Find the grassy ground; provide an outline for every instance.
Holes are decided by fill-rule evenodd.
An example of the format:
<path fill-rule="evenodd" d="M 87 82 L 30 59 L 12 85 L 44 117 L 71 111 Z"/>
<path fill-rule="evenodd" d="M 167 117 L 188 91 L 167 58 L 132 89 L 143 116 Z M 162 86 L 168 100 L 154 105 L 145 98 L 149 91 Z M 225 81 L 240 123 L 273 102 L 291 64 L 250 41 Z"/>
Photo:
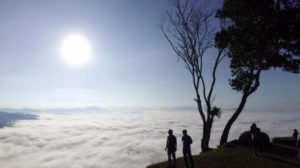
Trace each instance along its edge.
<path fill-rule="evenodd" d="M 264 153 L 260 156 L 255 156 L 250 148 L 237 146 L 233 147 L 226 147 L 202 154 L 198 156 L 194 156 L 194 160 L 196 168 L 254 168 L 300 168 L 300 160 L 293 158 L 283 156 L 267 152 Z M 167 162 L 163 162 L 146 167 L 149 168 L 167 168 Z M 177 160 L 177 168 L 184 168 L 184 161 L 182 157 Z"/>

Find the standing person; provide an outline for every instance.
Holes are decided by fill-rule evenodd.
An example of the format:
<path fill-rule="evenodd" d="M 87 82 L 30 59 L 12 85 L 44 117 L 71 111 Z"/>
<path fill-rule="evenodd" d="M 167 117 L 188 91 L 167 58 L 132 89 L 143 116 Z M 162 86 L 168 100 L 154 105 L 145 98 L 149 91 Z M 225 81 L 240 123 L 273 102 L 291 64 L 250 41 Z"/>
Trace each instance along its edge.
<path fill-rule="evenodd" d="M 295 142 L 296 146 L 297 148 L 298 146 L 298 140 L 297 142 L 298 134 L 299 134 L 297 129 L 294 129 L 293 134 L 293 138 Z"/>
<path fill-rule="evenodd" d="M 297 137 L 297 145 L 296 145 L 299 149 L 300 147 L 300 134 L 298 134 Z"/>
<path fill-rule="evenodd" d="M 300 134 L 298 134 L 296 144 L 297 142 L 298 154 L 298 159 L 300 159 Z"/>
<path fill-rule="evenodd" d="M 257 127 L 255 123 L 254 122 L 250 128 L 250 131 L 252 140 L 252 144 L 254 148 L 254 152 L 257 157 L 259 151 L 260 155 L 262 152 L 262 147 L 261 136 L 261 132 L 260 128 Z"/>
<path fill-rule="evenodd" d="M 293 137 L 296 141 L 297 140 L 298 134 L 299 134 L 296 128 L 295 130 L 294 128 Z"/>
<path fill-rule="evenodd" d="M 256 128 L 257 130 L 257 127 L 255 123 L 253 123 L 250 128 L 251 139 L 252 141 L 253 142 L 254 132 Z M 252 144 L 253 144 L 253 143 L 252 143 Z"/>
<path fill-rule="evenodd" d="M 255 150 L 255 154 L 258 155 L 257 152 L 259 152 L 259 154 L 262 154 L 262 147 L 261 136 L 261 132 L 260 128 L 256 128 L 255 132 L 254 133 L 254 140 Z"/>
<path fill-rule="evenodd" d="M 190 168 L 189 163 L 190 161 L 191 168 L 194 168 L 194 164 L 192 155 L 191 154 L 191 150 L 190 146 L 193 142 L 191 137 L 188 135 L 187 134 L 187 130 L 183 130 L 182 132 L 183 134 L 182 138 L 183 146 L 183 151 L 184 159 L 186 167 L 186 168 Z M 188 160 L 189 158 L 189 161 Z"/>
<path fill-rule="evenodd" d="M 173 131 L 171 129 L 168 131 L 169 137 L 168 135 L 167 140 L 165 150 L 167 150 L 168 158 L 168 167 L 171 167 L 172 163 L 171 165 L 172 160 L 171 162 L 171 155 L 173 159 L 173 167 L 175 167 L 176 163 L 176 157 L 175 153 L 177 149 L 177 142 L 176 138 L 173 134 Z"/>

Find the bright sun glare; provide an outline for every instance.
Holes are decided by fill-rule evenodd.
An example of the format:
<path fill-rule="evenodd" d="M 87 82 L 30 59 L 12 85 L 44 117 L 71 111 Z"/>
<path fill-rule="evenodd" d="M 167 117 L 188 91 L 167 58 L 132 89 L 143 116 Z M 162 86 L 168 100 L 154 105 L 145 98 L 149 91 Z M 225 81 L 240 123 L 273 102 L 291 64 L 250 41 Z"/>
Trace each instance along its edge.
<path fill-rule="evenodd" d="M 61 48 L 61 53 L 63 58 L 65 62 L 71 65 L 78 66 L 86 64 L 91 58 L 91 49 L 87 39 L 83 36 L 75 34 L 71 35 L 69 35 L 65 37 L 62 43 Z"/>

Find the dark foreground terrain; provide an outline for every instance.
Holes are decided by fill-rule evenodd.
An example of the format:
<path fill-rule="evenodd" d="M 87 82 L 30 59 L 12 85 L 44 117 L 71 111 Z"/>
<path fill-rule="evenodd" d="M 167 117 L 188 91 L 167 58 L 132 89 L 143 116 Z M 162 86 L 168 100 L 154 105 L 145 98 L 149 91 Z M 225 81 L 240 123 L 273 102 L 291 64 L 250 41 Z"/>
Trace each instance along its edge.
<path fill-rule="evenodd" d="M 300 161 L 295 158 L 284 156 L 270 152 L 265 152 L 259 156 L 255 156 L 251 148 L 244 147 L 238 146 L 234 146 L 230 147 L 225 147 L 218 149 L 196 156 L 194 156 L 194 160 L 196 168 L 254 168 L 300 168 Z M 167 162 L 158 163 L 153 165 L 148 166 L 147 168 L 167 168 Z M 177 168 L 184 168 L 184 161 L 182 157 L 177 160 Z"/>

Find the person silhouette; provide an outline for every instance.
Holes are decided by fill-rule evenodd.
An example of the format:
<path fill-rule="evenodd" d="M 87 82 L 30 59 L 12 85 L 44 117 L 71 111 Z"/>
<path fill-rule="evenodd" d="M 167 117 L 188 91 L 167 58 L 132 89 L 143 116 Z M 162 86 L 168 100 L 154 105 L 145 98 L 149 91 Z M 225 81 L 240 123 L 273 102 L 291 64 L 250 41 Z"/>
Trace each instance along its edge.
<path fill-rule="evenodd" d="M 183 134 L 182 138 L 183 146 L 183 151 L 184 159 L 186 167 L 186 168 L 190 168 L 189 163 L 190 161 L 191 168 L 194 168 L 194 164 L 192 155 L 191 154 L 191 150 L 190 146 L 193 142 L 191 137 L 188 135 L 187 134 L 187 130 L 183 130 L 182 132 Z"/>
<path fill-rule="evenodd" d="M 300 134 L 298 134 L 297 139 L 297 147 L 300 148 Z"/>
<path fill-rule="evenodd" d="M 294 139 L 297 140 L 298 134 L 299 134 L 297 129 L 294 129 L 293 136 Z"/>
<path fill-rule="evenodd" d="M 257 127 L 255 123 L 253 123 L 250 128 L 250 130 L 252 141 L 253 139 L 255 129 L 257 129 Z"/>
<path fill-rule="evenodd" d="M 262 147 L 261 136 L 261 132 L 260 128 L 257 127 L 255 123 L 253 123 L 250 128 L 251 137 L 252 141 L 253 149 L 254 147 L 254 152 L 257 157 L 259 151 L 260 155 L 262 152 Z"/>
<path fill-rule="evenodd" d="M 296 142 L 296 146 L 298 149 L 298 159 L 300 159 L 300 134 L 298 134 L 297 137 Z"/>
<path fill-rule="evenodd" d="M 166 144 L 165 151 L 167 150 L 168 158 L 168 167 L 171 167 L 172 166 L 171 155 L 173 159 L 173 167 L 175 167 L 176 163 L 176 155 L 175 153 L 177 149 L 177 142 L 176 138 L 173 134 L 173 131 L 170 129 L 168 132 L 169 135 L 168 135 Z"/>

